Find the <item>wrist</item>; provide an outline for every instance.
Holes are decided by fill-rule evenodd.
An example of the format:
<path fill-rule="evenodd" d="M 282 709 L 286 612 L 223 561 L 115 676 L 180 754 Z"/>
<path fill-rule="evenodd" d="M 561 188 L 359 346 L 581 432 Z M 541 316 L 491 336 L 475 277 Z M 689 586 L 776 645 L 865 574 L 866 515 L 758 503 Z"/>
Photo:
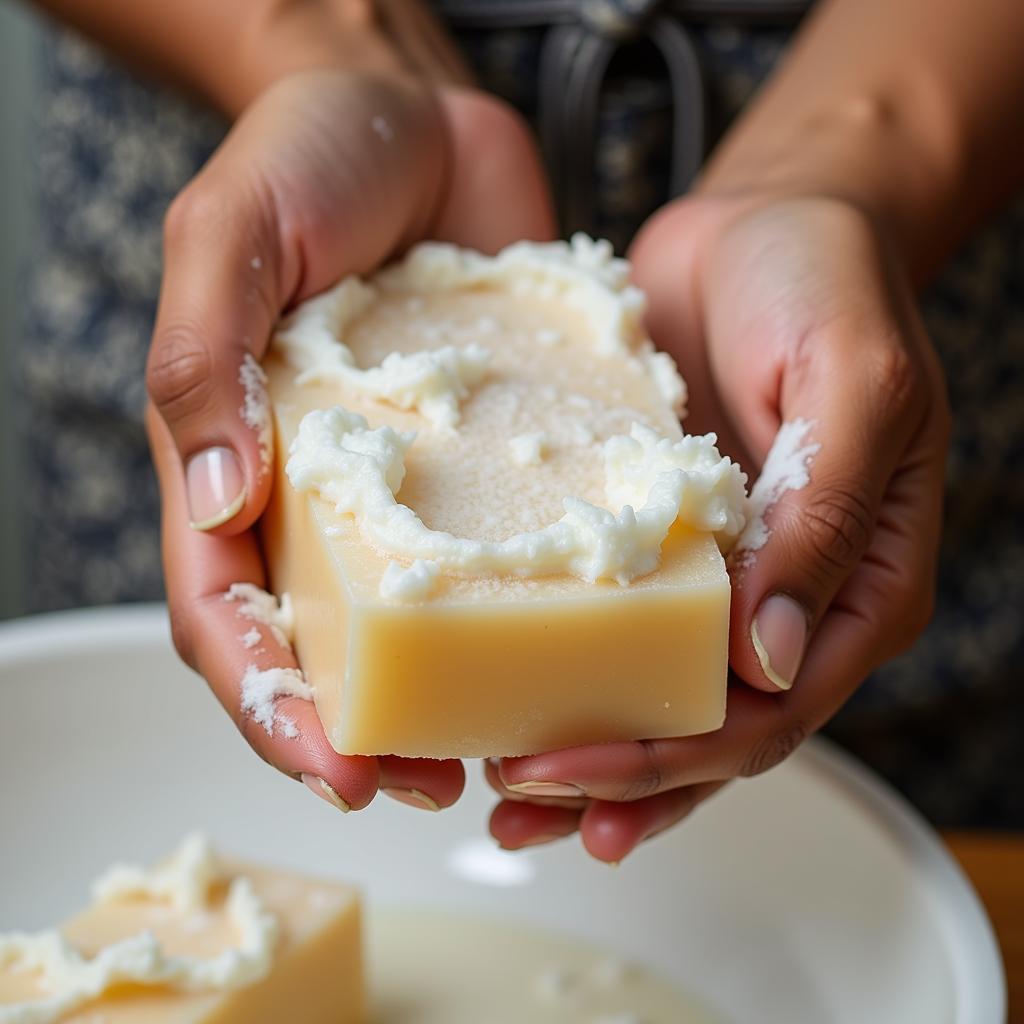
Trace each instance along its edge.
<path fill-rule="evenodd" d="M 880 90 L 812 100 L 792 111 L 773 110 L 772 96 L 737 125 L 712 158 L 696 187 L 699 194 L 714 196 L 757 195 L 782 198 L 813 196 L 839 200 L 859 209 L 891 243 L 913 277 L 921 281 L 936 269 L 957 239 L 963 227 L 957 200 L 963 173 L 958 163 L 958 139 L 935 102 L 929 110 L 912 94 L 896 99 Z"/>
<path fill-rule="evenodd" d="M 360 0 L 259 0 L 252 4 L 252 14 L 240 33 L 235 63 L 225 63 L 210 90 L 216 103 L 231 117 L 236 117 L 258 96 L 277 81 L 296 72 L 329 69 L 371 73 L 383 77 L 406 75 L 407 69 L 398 50 L 374 17 L 373 5 Z"/>

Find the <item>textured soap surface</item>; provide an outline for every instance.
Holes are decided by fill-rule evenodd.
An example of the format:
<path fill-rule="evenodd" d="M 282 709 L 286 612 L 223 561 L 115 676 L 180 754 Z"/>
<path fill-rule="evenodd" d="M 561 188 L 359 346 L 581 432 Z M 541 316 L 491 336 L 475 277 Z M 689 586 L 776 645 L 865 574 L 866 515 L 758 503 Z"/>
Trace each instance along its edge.
<path fill-rule="evenodd" d="M 231 876 L 248 877 L 261 904 L 278 919 L 279 937 L 271 969 L 265 978 L 235 990 L 188 993 L 157 986 L 117 985 L 98 998 L 60 1017 L 61 1024 L 280 1024 L 285 1021 L 301 1021 L 305 1024 L 366 1024 L 359 900 L 354 889 L 337 883 L 317 881 L 260 866 L 228 862 L 228 875 L 208 909 L 182 913 L 162 902 L 146 899 L 94 904 L 65 923 L 60 930 L 80 953 L 89 959 L 112 944 L 149 929 L 168 955 L 213 958 L 238 940 L 222 902 Z M 48 988 L 32 973 L 0 969 L 0 1006 L 45 996 Z"/>
<path fill-rule="evenodd" d="M 658 569 L 624 585 L 605 579 L 590 582 L 566 573 L 535 577 L 442 575 L 426 600 L 406 604 L 381 597 L 381 581 L 392 559 L 368 544 L 351 515 L 339 515 L 327 500 L 292 487 L 285 472 L 289 448 L 306 412 L 339 404 L 365 417 L 370 425 L 419 432 L 405 458 L 405 476 L 397 497 L 433 529 L 495 542 L 558 521 L 567 495 L 606 504 L 603 442 L 639 423 L 672 440 L 682 436 L 676 413 L 652 374 L 625 353 L 597 354 L 589 318 L 559 300 L 480 286 L 429 293 L 387 290 L 347 327 L 344 340 L 359 367 L 375 367 L 388 355 L 479 343 L 491 352 L 487 373 L 460 403 L 457 428 L 436 429 L 418 412 L 367 397 L 337 380 L 297 384 L 295 369 L 276 353 L 265 362 L 277 431 L 274 495 L 264 523 L 264 544 L 273 590 L 292 595 L 296 650 L 331 742 L 339 752 L 441 757 L 526 754 L 581 743 L 698 733 L 719 727 L 724 717 L 729 583 L 715 537 L 676 524 L 663 545 Z"/>

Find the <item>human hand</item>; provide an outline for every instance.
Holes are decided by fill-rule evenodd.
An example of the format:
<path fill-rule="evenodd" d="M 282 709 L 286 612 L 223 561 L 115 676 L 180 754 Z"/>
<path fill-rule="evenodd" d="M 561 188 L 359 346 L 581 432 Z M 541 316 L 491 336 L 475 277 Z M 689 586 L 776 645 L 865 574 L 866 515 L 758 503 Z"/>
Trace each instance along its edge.
<path fill-rule="evenodd" d="M 339 756 L 330 746 L 311 703 L 293 696 L 277 700 L 279 714 L 295 727 L 267 729 L 240 708 L 242 678 L 247 668 L 296 668 L 295 657 L 262 626 L 240 619 L 224 594 L 233 582 L 265 583 L 265 572 L 253 526 L 265 507 L 271 486 L 263 385 L 257 366 L 281 312 L 351 273 L 366 273 L 419 238 L 443 239 L 491 252 L 518 237 L 548 238 L 553 226 L 540 166 L 527 133 L 516 117 L 498 102 L 466 89 L 433 89 L 412 78 L 321 70 L 289 74 L 249 106 L 211 161 L 171 206 L 165 229 L 165 273 L 147 375 L 152 403 L 146 420 L 162 490 L 164 559 L 174 641 L 183 659 L 203 675 L 257 754 L 342 809 L 364 807 L 380 788 L 403 801 L 434 809 L 454 803 L 463 786 L 460 762 Z M 251 650 L 240 639 L 254 624 L 260 629 L 260 647 Z"/>
<path fill-rule="evenodd" d="M 579 832 L 586 849 L 599 860 L 618 862 L 640 842 L 675 823 L 731 778 L 757 774 L 777 764 L 833 715 L 873 667 L 910 646 L 931 615 L 949 423 L 941 370 L 919 320 L 904 270 L 891 255 L 872 221 L 856 207 L 836 199 L 748 195 L 702 195 L 671 204 L 648 223 L 633 247 L 635 278 L 650 298 L 648 324 L 655 342 L 675 356 L 690 387 L 690 432 L 718 431 L 723 449 L 750 469 L 761 466 L 781 425 L 804 419 L 810 426 L 806 441 L 817 445 L 806 487 L 784 494 L 766 516 L 770 535 L 761 550 L 733 553 L 728 714 L 722 730 L 701 736 L 584 747 L 487 765 L 488 779 L 504 799 L 492 816 L 491 831 L 505 847 L 516 848 Z"/>

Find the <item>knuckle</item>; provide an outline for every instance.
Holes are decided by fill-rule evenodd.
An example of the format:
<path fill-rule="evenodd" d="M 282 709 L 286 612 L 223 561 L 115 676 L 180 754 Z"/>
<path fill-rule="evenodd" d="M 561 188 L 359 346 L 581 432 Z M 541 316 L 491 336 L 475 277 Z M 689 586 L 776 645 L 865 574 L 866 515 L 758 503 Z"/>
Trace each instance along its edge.
<path fill-rule="evenodd" d="M 640 763 L 631 778 L 623 784 L 617 798 L 619 802 L 631 802 L 651 796 L 661 791 L 664 776 L 652 744 L 646 741 L 641 741 L 637 744 L 642 755 Z"/>
<path fill-rule="evenodd" d="M 868 502 L 853 485 L 833 484 L 820 487 L 802 509 L 801 528 L 805 531 L 817 559 L 831 571 L 844 571 L 851 567 L 866 549 L 873 533 L 874 513 Z"/>
<path fill-rule="evenodd" d="M 740 774 L 744 777 L 752 777 L 763 773 L 776 766 L 789 757 L 806 739 L 808 732 L 806 725 L 798 720 L 759 739 L 748 752 L 740 768 Z"/>
<path fill-rule="evenodd" d="M 202 343 L 196 325 L 186 322 L 172 323 L 161 329 L 156 338 L 148 360 L 146 380 L 148 392 L 152 400 L 166 418 L 178 420 L 194 414 L 208 407 L 214 395 L 213 364 L 212 352 Z"/>
<path fill-rule="evenodd" d="M 867 358 L 866 373 L 867 383 L 871 394 L 879 404 L 883 419 L 901 416 L 914 405 L 921 391 L 922 375 L 917 362 L 904 346 L 901 340 L 897 338 L 892 343 L 878 349 Z"/>
<path fill-rule="evenodd" d="M 172 249 L 182 243 L 192 239 L 199 233 L 209 232 L 212 226 L 223 220 L 224 206 L 222 198 L 200 184 L 198 180 L 185 188 L 171 201 L 164 216 L 163 229 L 165 247 Z"/>

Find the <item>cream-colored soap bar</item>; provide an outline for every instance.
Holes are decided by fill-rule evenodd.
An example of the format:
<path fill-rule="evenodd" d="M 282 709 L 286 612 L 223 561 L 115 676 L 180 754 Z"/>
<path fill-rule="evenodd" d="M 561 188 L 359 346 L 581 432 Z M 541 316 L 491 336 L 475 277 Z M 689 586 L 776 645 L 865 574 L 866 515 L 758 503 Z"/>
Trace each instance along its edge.
<path fill-rule="evenodd" d="M 274 492 L 264 523 L 264 546 L 273 589 L 293 598 L 295 647 L 332 745 L 340 752 L 435 757 L 517 755 L 591 742 L 684 735 L 717 729 L 724 717 L 730 585 L 713 526 L 726 538 L 742 527 L 743 476 L 702 439 L 699 457 L 665 448 L 679 442 L 682 383 L 667 357 L 654 354 L 641 329 L 642 297 L 625 282 L 626 267 L 600 246 L 579 239 L 570 247 L 522 247 L 494 261 L 449 249 L 423 249 L 368 289 L 353 281 L 304 307 L 283 328 L 265 365 L 278 432 Z M 693 471 L 668 473 L 658 487 L 683 489 L 678 518 L 654 500 L 656 474 L 642 458 L 673 458 Z M 314 444 L 310 416 L 295 447 L 305 416 L 339 406 L 335 421 L 320 420 Z M 634 491 L 637 523 L 620 507 Z M 639 512 L 649 492 L 652 511 Z M 435 352 L 430 367 L 416 362 Z"/>
<path fill-rule="evenodd" d="M 292 1020 L 306 1024 L 363 1024 L 366 1020 L 359 901 L 353 888 L 251 864 L 218 861 L 216 877 L 173 862 L 163 876 L 163 891 L 124 892 L 97 897 L 92 906 L 63 924 L 58 932 L 35 936 L 0 936 L 0 1022 L 58 1022 L 62 1024 L 281 1024 Z M 81 995 L 91 986 L 100 989 L 91 999 Z M 148 884 L 157 875 L 138 874 Z M 232 892 L 241 878 L 243 893 Z M 109 877 L 123 883 L 116 870 Z M 63 1002 L 68 1008 L 52 1014 Z M 178 857 L 187 856 L 188 843 Z"/>

